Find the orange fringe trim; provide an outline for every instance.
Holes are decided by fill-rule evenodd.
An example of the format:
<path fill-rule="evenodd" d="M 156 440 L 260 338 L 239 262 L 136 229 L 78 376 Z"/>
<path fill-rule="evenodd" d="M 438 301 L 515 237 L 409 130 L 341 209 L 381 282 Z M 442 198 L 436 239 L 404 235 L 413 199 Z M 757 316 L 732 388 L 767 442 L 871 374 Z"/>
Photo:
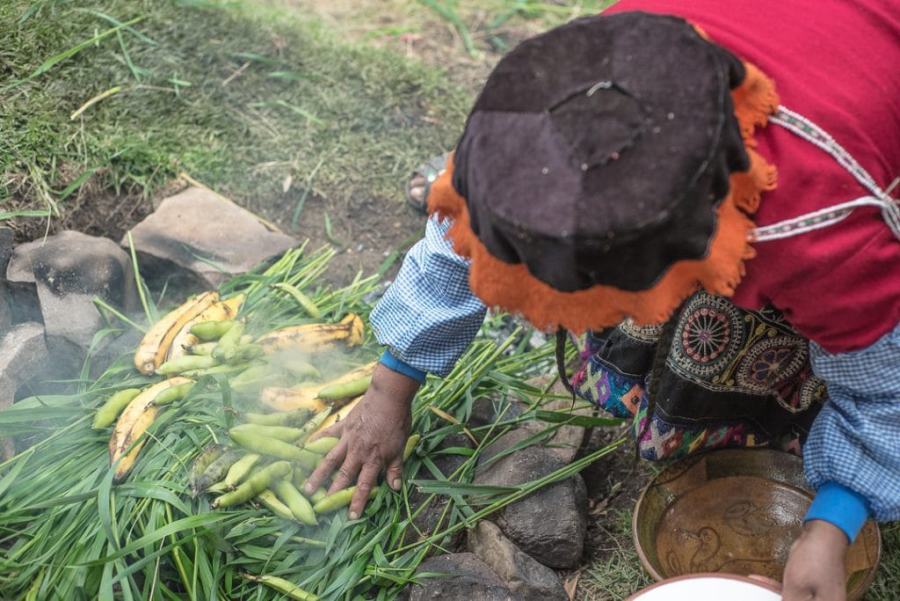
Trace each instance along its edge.
<path fill-rule="evenodd" d="M 731 297 L 745 273 L 744 262 L 756 255 L 748 240 L 755 223 L 748 217 L 757 210 L 762 192 L 776 188 L 776 170 L 755 151 L 754 129 L 764 126 L 779 104 L 773 82 L 752 64 L 745 63 L 746 77 L 742 85 L 732 92 L 736 115 L 750 160 L 748 172 L 733 173 L 730 178 L 730 192 L 717 209 L 718 223 L 706 259 L 677 261 L 652 288 L 643 291 L 631 292 L 601 285 L 577 292 L 559 292 L 531 275 L 524 264 L 508 264 L 493 256 L 471 230 L 469 215 L 465 201 L 452 186 L 453 158 L 448 161 L 448 168 L 432 187 L 428 200 L 429 212 L 454 221 L 447 235 L 456 252 L 471 260 L 470 285 L 473 292 L 487 305 L 520 314 L 540 330 L 549 331 L 562 327 L 576 333 L 613 326 L 630 316 L 639 326 L 666 322 L 681 302 L 701 287 L 713 294 Z"/>

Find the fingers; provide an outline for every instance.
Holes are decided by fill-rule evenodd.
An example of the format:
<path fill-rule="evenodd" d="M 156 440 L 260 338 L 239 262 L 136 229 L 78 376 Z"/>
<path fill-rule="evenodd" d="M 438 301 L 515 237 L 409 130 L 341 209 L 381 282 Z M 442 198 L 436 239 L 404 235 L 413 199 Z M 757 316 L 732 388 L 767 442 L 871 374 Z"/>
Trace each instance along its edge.
<path fill-rule="evenodd" d="M 350 509 L 348 517 L 352 520 L 358 519 L 362 512 L 369 498 L 371 492 L 377 484 L 377 480 L 380 472 L 380 465 L 376 462 L 369 462 L 362 467 L 357 480 L 356 490 L 351 501 Z"/>
<path fill-rule="evenodd" d="M 358 459 L 358 455 L 348 453 L 340 467 L 334 475 L 328 494 L 332 494 L 336 492 L 352 485 L 362 466 L 362 462 Z"/>
<path fill-rule="evenodd" d="M 337 446 L 327 454 L 308 478 L 304 487 L 304 492 L 308 495 L 312 495 L 339 465 L 343 463 L 347 454 L 348 444 L 346 440 L 342 439 Z"/>
<path fill-rule="evenodd" d="M 386 473 L 385 480 L 392 489 L 396 491 L 400 490 L 402 483 L 402 469 L 403 467 L 402 458 L 398 457 L 391 462 L 388 467 Z"/>
<path fill-rule="evenodd" d="M 818 599 L 813 591 L 808 588 L 792 587 L 788 588 L 786 587 L 783 592 L 782 601 L 817 601 Z"/>

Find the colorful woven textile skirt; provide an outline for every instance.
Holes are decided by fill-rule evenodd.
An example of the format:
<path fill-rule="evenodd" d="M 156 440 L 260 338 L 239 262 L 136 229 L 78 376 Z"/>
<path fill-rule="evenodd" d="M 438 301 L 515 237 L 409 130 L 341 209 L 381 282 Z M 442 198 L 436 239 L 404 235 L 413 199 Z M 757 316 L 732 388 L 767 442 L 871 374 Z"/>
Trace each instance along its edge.
<path fill-rule="evenodd" d="M 639 327 L 627 321 L 616 327 L 588 335 L 581 367 L 572 380 L 579 395 L 618 417 L 631 419 L 634 434 L 642 433 L 639 445 L 641 457 L 650 460 L 676 459 L 698 451 L 726 447 L 773 447 L 797 452 L 826 396 L 824 383 L 811 374 L 807 340 L 796 333 L 777 310 L 745 311 L 725 299 L 700 291 L 688 299 L 675 319 L 675 333 L 664 360 L 653 366 L 662 326 Z M 648 418 L 647 387 L 650 377 L 660 377 L 654 413 Z"/>

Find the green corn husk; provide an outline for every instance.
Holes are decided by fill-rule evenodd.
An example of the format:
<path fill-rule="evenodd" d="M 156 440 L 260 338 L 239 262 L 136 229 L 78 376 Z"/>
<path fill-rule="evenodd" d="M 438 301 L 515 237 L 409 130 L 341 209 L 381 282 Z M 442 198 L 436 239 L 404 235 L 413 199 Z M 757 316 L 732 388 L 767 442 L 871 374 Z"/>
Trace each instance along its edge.
<path fill-rule="evenodd" d="M 243 417 L 246 423 L 268 426 L 302 427 L 310 418 L 312 412 L 307 409 L 299 409 L 299 410 L 277 413 L 266 414 L 254 413 L 246 413 Z"/>
<path fill-rule="evenodd" d="M 190 498 L 188 470 L 209 444 L 225 443 L 234 419 L 256 408 L 228 392 L 227 377 L 241 370 L 222 365 L 195 374 L 204 385 L 191 393 L 192 402 L 169 405 L 156 419 L 127 482 L 113 485 L 109 468 L 106 433 L 91 429 L 94 412 L 116 389 L 145 387 L 154 380 L 137 375 L 128 357 L 112 365 L 95 380 L 74 383 L 72 393 L 23 399 L 0 413 L 0 438 L 14 438 L 19 454 L 0 464 L 0 522 L 4 529 L 0 549 L 0 599 L 198 599 L 251 599 L 269 601 L 285 597 L 280 591 L 248 581 L 243 575 L 273 573 L 325 601 L 365 598 L 393 599 L 405 588 L 420 562 L 470 523 L 545 486 L 568 477 L 618 446 L 602 449 L 534 483 L 510 489 L 487 489 L 470 484 L 480 451 L 516 423 L 537 419 L 536 410 L 474 431 L 480 449 L 444 449 L 464 457 L 463 467 L 439 480 L 410 481 L 433 458 L 443 439 L 462 430 L 435 415 L 432 406 L 463 420 L 476 397 L 513 398 L 529 404 L 547 396 L 543 390 L 525 383 L 531 376 L 553 369 L 553 345 L 507 355 L 524 337 L 517 333 L 499 345 L 486 338 L 476 341 L 445 380 L 429 380 L 420 390 L 413 407 L 413 430 L 423 437 L 405 465 L 403 479 L 426 493 L 426 503 L 434 505 L 439 494 L 447 506 L 433 531 L 422 539 L 409 523 L 425 507 L 407 507 L 405 493 L 395 493 L 382 486 L 366 508 L 365 518 L 349 524 L 344 510 L 318 517 L 319 525 L 300 528 L 246 502 L 224 511 L 210 510 L 210 497 Z M 295 248 L 267 267 L 227 282 L 220 291 L 224 297 L 243 292 L 247 297 L 240 313 L 254 335 L 302 322 L 293 298 L 272 292 L 271 283 L 286 282 L 309 295 L 327 320 L 338 320 L 349 311 L 365 316 L 367 309 L 362 300 L 378 285 L 375 279 L 360 279 L 344 289 L 310 292 L 311 286 L 319 286 L 333 250 L 311 253 Z M 307 437 L 325 417 L 324 412 L 301 427 Z M 378 352 L 375 344 L 355 351 L 365 362 Z M 466 504 L 474 494 L 478 504 Z"/>

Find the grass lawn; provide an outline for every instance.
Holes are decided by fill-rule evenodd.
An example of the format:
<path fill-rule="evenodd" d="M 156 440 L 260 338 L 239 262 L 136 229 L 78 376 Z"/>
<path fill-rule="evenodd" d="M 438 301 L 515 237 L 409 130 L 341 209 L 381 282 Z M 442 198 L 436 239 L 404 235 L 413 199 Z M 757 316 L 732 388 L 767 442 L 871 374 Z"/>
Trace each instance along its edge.
<path fill-rule="evenodd" d="M 81 4 L 51 0 L 13 0 L 0 3 L 0 213 L 24 239 L 42 235 L 47 227 L 71 227 L 115 237 L 151 210 L 151 204 L 182 171 L 292 230 L 321 237 L 326 221 L 336 223 L 330 237 L 351 246 L 350 218 L 366 208 L 375 214 L 384 203 L 396 211 L 402 180 L 421 159 L 453 145 L 470 96 L 433 69 L 391 51 L 341 39 L 314 19 L 252 3 L 216 3 L 199 0 L 103 0 Z"/>
<path fill-rule="evenodd" d="M 151 211 L 154 201 L 184 184 L 178 174 L 186 173 L 302 237 L 340 246 L 347 270 L 372 269 L 418 231 L 422 220 L 408 212 L 401 203 L 403 182 L 419 161 L 453 146 L 478 85 L 502 52 L 529 35 L 570 18 L 599 11 L 608 0 L 332 0 L 92 0 L 2 0 L 0 8 L 0 223 L 13 226 L 20 240 L 68 227 L 115 238 Z M 594 541 L 589 560 L 580 572 L 579 599 L 619 600 L 647 582 L 631 545 L 629 519 L 635 494 L 630 490 L 593 518 Z M 885 556 L 868 601 L 895 601 L 900 590 L 900 524 L 885 526 Z"/>

